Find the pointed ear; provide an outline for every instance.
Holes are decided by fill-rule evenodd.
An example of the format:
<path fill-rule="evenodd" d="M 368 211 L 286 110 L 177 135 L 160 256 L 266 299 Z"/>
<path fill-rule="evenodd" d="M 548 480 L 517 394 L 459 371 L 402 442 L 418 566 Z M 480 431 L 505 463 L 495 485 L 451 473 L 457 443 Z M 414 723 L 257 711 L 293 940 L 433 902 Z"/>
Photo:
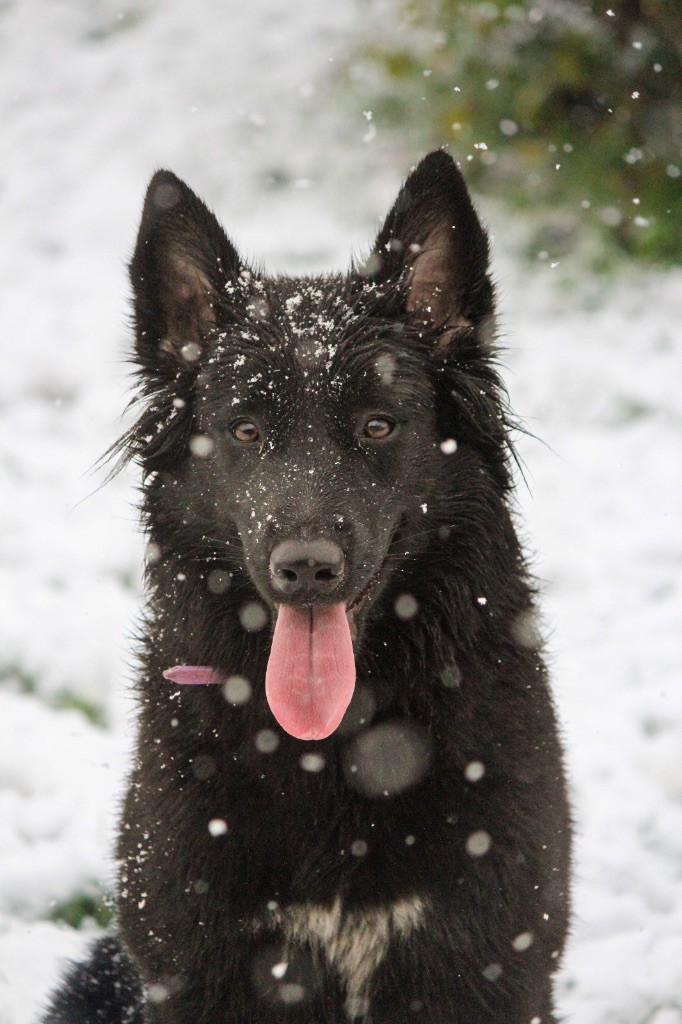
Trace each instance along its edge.
<path fill-rule="evenodd" d="M 378 236 L 368 263 L 371 278 L 376 281 L 401 280 L 405 286 L 407 310 L 435 326 L 468 328 L 476 326 L 493 313 L 493 289 L 487 273 L 489 254 L 487 237 L 474 210 L 464 179 L 451 157 L 439 149 L 425 157 L 407 179 Z"/>
<path fill-rule="evenodd" d="M 144 369 L 163 374 L 197 362 L 205 350 L 211 333 L 228 324 L 235 302 L 243 301 L 240 277 L 245 271 L 237 253 L 213 214 L 182 181 L 169 171 L 158 171 L 148 186 L 135 249 L 130 266 L 130 277 L 133 288 L 138 360 Z"/>

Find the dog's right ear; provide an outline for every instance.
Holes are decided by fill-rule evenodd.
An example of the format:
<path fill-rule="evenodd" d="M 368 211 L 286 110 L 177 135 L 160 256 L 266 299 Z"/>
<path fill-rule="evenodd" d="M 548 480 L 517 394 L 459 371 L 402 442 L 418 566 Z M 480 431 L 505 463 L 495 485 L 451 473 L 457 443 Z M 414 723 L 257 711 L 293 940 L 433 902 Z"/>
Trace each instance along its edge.
<path fill-rule="evenodd" d="M 135 249 L 129 268 L 133 290 L 138 364 L 148 373 L 164 377 L 197 363 L 207 348 L 212 335 L 228 326 L 236 305 L 243 302 L 244 282 L 249 276 L 236 251 L 213 214 L 186 184 L 169 171 L 161 170 L 154 175 L 148 187 Z"/>

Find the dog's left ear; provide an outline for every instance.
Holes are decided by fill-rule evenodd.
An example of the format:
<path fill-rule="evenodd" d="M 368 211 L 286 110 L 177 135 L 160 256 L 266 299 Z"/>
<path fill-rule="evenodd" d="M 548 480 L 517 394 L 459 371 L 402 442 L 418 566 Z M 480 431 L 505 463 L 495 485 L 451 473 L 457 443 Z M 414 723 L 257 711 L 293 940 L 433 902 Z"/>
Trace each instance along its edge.
<path fill-rule="evenodd" d="M 490 318 L 493 311 L 493 288 L 487 273 L 489 256 L 488 240 L 475 211 L 462 175 L 451 157 L 441 149 L 426 156 L 408 177 L 378 236 L 371 256 L 365 265 L 365 275 L 374 282 L 401 281 L 406 291 L 407 311 L 435 327 L 450 328 L 474 328 Z"/>

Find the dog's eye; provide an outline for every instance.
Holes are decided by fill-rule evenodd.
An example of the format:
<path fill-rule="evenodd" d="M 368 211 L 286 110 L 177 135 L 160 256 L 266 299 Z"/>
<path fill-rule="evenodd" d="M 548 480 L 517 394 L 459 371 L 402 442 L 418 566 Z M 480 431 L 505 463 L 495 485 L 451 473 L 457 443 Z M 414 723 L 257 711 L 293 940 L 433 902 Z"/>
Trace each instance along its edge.
<path fill-rule="evenodd" d="M 365 437 L 374 440 L 383 440 L 392 434 L 395 428 L 395 424 L 391 419 L 377 417 L 373 417 L 365 423 L 363 432 Z"/>
<path fill-rule="evenodd" d="M 230 430 L 234 438 L 238 441 L 245 444 L 252 443 L 258 440 L 260 436 L 260 432 L 258 426 L 251 421 L 245 420 L 240 420 L 231 425 Z"/>

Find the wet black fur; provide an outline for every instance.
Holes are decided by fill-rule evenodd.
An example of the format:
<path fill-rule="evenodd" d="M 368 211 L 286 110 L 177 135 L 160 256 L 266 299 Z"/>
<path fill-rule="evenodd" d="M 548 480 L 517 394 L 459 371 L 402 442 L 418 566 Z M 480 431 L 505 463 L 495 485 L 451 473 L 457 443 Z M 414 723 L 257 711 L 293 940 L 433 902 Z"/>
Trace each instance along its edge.
<path fill-rule="evenodd" d="M 541 650 L 528 627 L 534 596 L 510 512 L 510 428 L 492 351 L 493 305 L 487 242 L 457 168 L 439 151 L 426 158 L 408 179 L 367 262 L 344 276 L 274 280 L 246 268 L 212 215 L 179 179 L 162 171 L 151 181 L 131 270 L 143 410 L 122 449 L 144 465 L 144 517 L 152 541 L 139 682 L 139 739 L 119 836 L 118 938 L 99 945 L 90 964 L 74 969 L 47 1015 L 48 1024 L 110 1024 L 144 1019 L 149 1024 L 336 1024 L 346 1020 L 340 979 L 314 949 L 285 950 L 276 925 L 253 931 L 269 903 L 331 905 L 338 896 L 348 910 L 379 908 L 418 897 L 425 906 L 423 924 L 404 939 L 393 932 L 363 1008 L 372 1024 L 524 1024 L 555 1021 L 551 984 L 567 931 L 570 829 L 560 748 Z M 338 733 L 323 742 L 303 743 L 281 732 L 265 702 L 264 681 L 275 600 L 266 566 L 274 543 L 290 537 L 333 537 L 346 553 L 347 571 L 337 601 L 369 591 L 356 613 L 358 695 Z M 378 796 L 362 792 L 351 771 L 364 734 L 387 721 L 429 752 L 412 785 Z M 204 664 L 249 678 L 253 696 L 243 705 L 231 706 L 219 687 L 177 687 L 163 680 L 162 670 L 177 663 Z M 359 433 L 364 418 L 378 411 L 396 420 L 397 430 L 385 442 L 369 443 Z M 258 420 L 263 445 L 240 446 L 229 432 L 235 417 Z M 267 611 L 262 629 L 244 629 L 243 608 L 251 602 Z M 472 857 L 466 840 L 482 830 L 491 838 L 488 853 Z M 402 593 L 417 600 L 417 613 L 405 620 L 394 609 Z M 197 433 L 214 444 L 208 457 L 197 457 L 187 446 Z M 270 729 L 280 742 L 274 752 L 261 752 L 254 741 Z M 305 771 L 300 758 L 311 751 L 324 756 L 322 771 Z M 469 781 L 464 769 L 473 761 L 486 767 L 480 781 Z M 228 823 L 225 835 L 211 836 L 207 823 L 216 817 Z M 281 986 L 298 983 L 303 997 L 287 1003 Z M 286 958 L 290 968 L 280 983 L 269 969 Z M 514 948 L 520 933 L 533 933 L 529 949 Z M 458 451 L 444 455 L 439 443 L 453 438 Z M 148 992 L 142 1007 L 137 978 Z"/>

